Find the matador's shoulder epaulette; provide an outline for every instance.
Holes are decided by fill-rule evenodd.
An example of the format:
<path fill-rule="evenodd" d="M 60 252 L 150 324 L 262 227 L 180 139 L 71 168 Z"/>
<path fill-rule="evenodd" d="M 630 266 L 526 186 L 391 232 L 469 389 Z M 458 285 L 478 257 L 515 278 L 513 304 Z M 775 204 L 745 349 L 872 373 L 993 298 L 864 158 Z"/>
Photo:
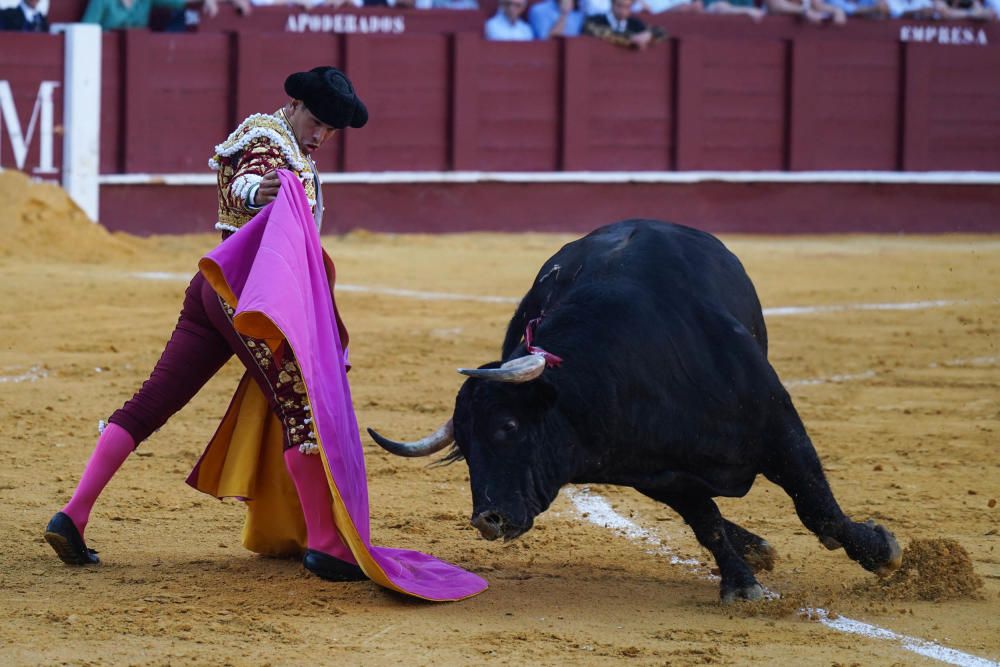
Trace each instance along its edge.
<path fill-rule="evenodd" d="M 262 114 L 258 113 L 248 117 L 232 132 L 228 138 L 215 147 L 215 152 L 208 162 L 211 169 L 218 171 L 223 164 L 238 158 L 252 142 L 264 138 L 280 150 L 289 166 L 300 172 L 307 172 L 310 168 L 308 164 L 297 147 L 296 141 L 290 127 L 279 114 Z"/>

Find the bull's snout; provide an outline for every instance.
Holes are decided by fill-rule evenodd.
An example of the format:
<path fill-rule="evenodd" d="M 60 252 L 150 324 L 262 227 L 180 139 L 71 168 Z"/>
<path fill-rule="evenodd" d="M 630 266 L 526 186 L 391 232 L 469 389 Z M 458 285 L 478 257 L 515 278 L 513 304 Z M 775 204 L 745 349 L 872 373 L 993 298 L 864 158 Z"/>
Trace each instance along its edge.
<path fill-rule="evenodd" d="M 500 514 L 494 511 L 484 511 L 475 516 L 471 519 L 471 523 L 480 533 L 482 537 L 488 540 L 495 540 L 503 534 L 504 520 Z"/>

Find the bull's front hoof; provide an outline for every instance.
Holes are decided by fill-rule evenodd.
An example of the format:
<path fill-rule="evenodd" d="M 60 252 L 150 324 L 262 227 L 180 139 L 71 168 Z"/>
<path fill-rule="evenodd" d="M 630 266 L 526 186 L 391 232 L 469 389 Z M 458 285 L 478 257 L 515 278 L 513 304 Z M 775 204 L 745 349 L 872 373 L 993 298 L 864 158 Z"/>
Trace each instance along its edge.
<path fill-rule="evenodd" d="M 750 547 L 744 552 L 743 557 L 747 564 L 755 574 L 763 570 L 772 571 L 777 559 L 777 551 L 766 541 L 761 539 L 761 542 Z"/>
<path fill-rule="evenodd" d="M 875 525 L 875 530 L 884 536 L 889 553 L 887 558 L 882 564 L 875 567 L 872 571 L 879 577 L 884 577 L 889 575 L 900 568 L 902 563 L 902 551 L 897 541 L 892 533 L 880 525 Z"/>
<path fill-rule="evenodd" d="M 729 587 L 723 586 L 720 591 L 720 600 L 722 604 L 730 604 L 738 600 L 756 601 L 764 598 L 764 592 L 763 588 L 760 584 L 755 582 L 753 585 L 741 587 Z"/>
<path fill-rule="evenodd" d="M 872 520 L 868 520 L 862 524 L 854 524 L 855 530 L 855 539 L 845 544 L 848 556 L 858 562 L 863 568 L 880 576 L 885 576 L 902 566 L 902 551 L 892 533 Z"/>

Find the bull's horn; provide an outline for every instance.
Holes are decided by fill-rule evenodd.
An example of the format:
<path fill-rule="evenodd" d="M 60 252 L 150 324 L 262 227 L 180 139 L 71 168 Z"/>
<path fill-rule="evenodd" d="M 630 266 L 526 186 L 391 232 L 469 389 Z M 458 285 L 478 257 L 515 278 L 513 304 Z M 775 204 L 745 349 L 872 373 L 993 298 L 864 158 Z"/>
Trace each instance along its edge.
<path fill-rule="evenodd" d="M 412 442 L 398 442 L 386 438 L 371 428 L 366 429 L 370 436 L 382 447 L 388 451 L 399 456 L 412 457 L 426 456 L 437 452 L 454 442 L 453 427 L 453 421 L 450 419 L 433 433 L 419 440 Z"/>
<path fill-rule="evenodd" d="M 505 363 L 498 368 L 492 369 L 467 369 L 461 368 L 457 371 L 466 376 L 500 382 L 517 383 L 528 382 L 537 378 L 542 374 L 546 366 L 546 360 L 542 355 L 531 354 L 511 360 Z"/>

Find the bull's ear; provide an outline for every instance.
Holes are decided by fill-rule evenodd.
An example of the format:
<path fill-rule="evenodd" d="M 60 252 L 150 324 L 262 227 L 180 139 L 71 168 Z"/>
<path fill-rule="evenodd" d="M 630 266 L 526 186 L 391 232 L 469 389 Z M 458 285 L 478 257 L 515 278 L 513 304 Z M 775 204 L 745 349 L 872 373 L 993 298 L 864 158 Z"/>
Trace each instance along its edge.
<path fill-rule="evenodd" d="M 464 460 L 464 456 L 456 442 L 451 447 L 445 456 L 431 463 L 429 467 L 433 467 L 434 468 L 449 465 L 458 461 Z"/>

